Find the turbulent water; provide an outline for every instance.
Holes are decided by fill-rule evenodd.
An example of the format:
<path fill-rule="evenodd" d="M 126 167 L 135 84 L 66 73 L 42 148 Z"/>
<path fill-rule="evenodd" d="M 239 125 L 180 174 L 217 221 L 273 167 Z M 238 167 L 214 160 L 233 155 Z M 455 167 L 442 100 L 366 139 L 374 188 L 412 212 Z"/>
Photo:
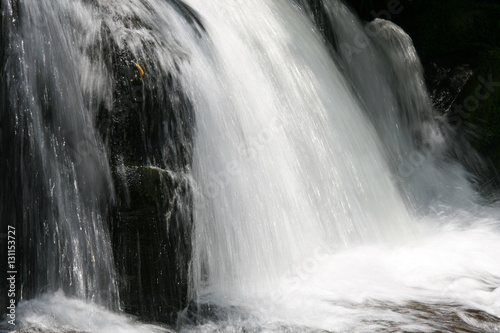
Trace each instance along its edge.
<path fill-rule="evenodd" d="M 318 25 L 317 10 L 310 1 L 270 0 L 101 1 L 2 1 L 2 105 L 10 113 L 2 115 L 2 149 L 9 158 L 0 165 L 8 171 L 2 178 L 2 219 L 18 220 L 25 265 L 19 274 L 21 300 L 16 311 L 18 331 L 67 332 L 164 332 L 170 328 L 145 324 L 123 314 L 122 309 L 148 318 L 148 305 L 160 302 L 160 311 L 171 311 L 171 298 L 183 293 L 182 282 L 186 278 L 188 303 L 178 310 L 177 331 L 272 331 L 391 332 L 496 332 L 500 330 L 500 208 L 478 195 L 477 176 L 460 164 L 458 156 L 482 166 L 476 152 L 453 143 L 454 131 L 434 109 L 424 84 L 422 67 L 409 36 L 393 23 L 378 19 L 363 26 L 342 3 L 332 0 L 318 2 L 331 35 Z M 166 194 L 147 189 L 139 194 L 152 197 L 163 221 L 153 239 L 138 237 L 148 229 L 147 215 L 126 219 L 123 206 L 132 207 L 135 183 L 144 183 L 144 173 L 159 175 L 159 182 L 175 189 Z M 158 247 L 157 257 L 145 263 L 141 241 Z M 120 233 L 137 233 L 136 244 L 119 238 Z M 146 74 L 141 79 L 133 62 L 141 62 Z M 143 276 L 143 265 L 163 274 Z M 129 222 L 144 223 L 144 230 L 130 226 Z M 160 284 L 180 285 L 174 292 Z M 13 329 L 5 320 L 0 328 Z M 176 244 L 170 234 L 180 235 Z M 138 310 L 127 304 L 139 302 Z M 134 76 L 121 68 L 133 69 Z"/>

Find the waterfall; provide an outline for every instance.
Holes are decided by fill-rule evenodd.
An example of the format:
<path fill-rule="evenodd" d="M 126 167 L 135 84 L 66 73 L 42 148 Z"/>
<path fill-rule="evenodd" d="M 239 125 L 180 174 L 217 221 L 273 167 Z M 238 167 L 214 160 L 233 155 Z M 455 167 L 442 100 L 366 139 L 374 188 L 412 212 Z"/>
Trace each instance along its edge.
<path fill-rule="evenodd" d="M 286 1 L 277 2 L 257 1 L 248 4 L 238 3 L 227 16 L 218 3 L 209 4 L 188 2 L 196 11 L 205 13 L 205 26 L 210 39 L 194 60 L 186 70 L 188 80 L 198 83 L 193 89 L 191 99 L 196 109 L 204 111 L 198 114 L 193 173 L 199 187 L 195 210 L 193 293 L 269 293 L 280 276 L 314 253 L 318 247 L 326 249 L 342 248 L 379 241 L 402 242 L 416 233 L 414 224 L 391 179 L 387 164 L 382 154 L 381 143 L 373 127 L 363 114 L 361 108 L 310 22 L 301 12 Z"/>
<path fill-rule="evenodd" d="M 413 332 L 496 331 L 500 326 L 500 237 L 498 204 L 485 201 L 474 184 L 484 164 L 468 144 L 452 142 L 457 136 L 445 117 L 435 110 L 424 83 L 423 69 L 410 37 L 394 23 L 379 19 L 363 25 L 341 1 L 333 0 L 80 0 L 72 1 L 1 0 L 0 151 L 0 216 L 4 233 L 8 226 L 16 227 L 16 330 L 27 332 L 170 332 L 169 324 L 182 332 L 246 331 Z M 0 330 L 13 328 L 5 315 Z"/>
<path fill-rule="evenodd" d="M 92 302 L 113 310 L 125 309 L 134 313 L 147 312 L 153 317 L 172 322 L 172 314 L 186 304 L 187 262 L 190 256 L 189 234 L 191 214 L 191 198 L 189 168 L 192 151 L 192 109 L 178 82 L 178 62 L 185 61 L 186 55 L 173 33 L 177 25 L 179 30 L 197 29 L 193 14 L 182 3 L 158 1 L 153 4 L 131 1 L 126 3 L 79 1 L 71 4 L 64 1 L 45 2 L 4 0 L 2 6 L 2 109 L 2 141 L 1 222 L 16 228 L 18 246 L 17 301 L 60 291 L 68 296 Z M 143 78 L 137 68 L 145 67 L 146 73 Z"/>
<path fill-rule="evenodd" d="M 7 50 L 3 64 L 5 85 L 3 100 L 9 113 L 2 111 L 2 150 L 5 157 L 2 161 L 2 222 L 17 226 L 18 242 L 22 243 L 20 254 L 27 259 L 19 267 L 20 280 L 26 297 L 32 297 L 42 290 L 49 292 L 61 289 L 72 295 L 117 308 L 114 266 L 105 218 L 108 201 L 114 195 L 106 153 L 93 125 L 97 105 L 110 102 L 105 90 L 101 91 L 104 79 L 98 70 L 85 63 L 84 51 L 74 45 L 83 45 L 74 30 L 64 30 L 73 25 L 70 20 L 76 20 L 75 24 L 83 24 L 91 14 L 64 2 L 45 3 L 34 1 L 13 2 L 2 1 L 2 32 Z M 90 80 L 83 80 L 83 76 L 95 72 Z"/>
<path fill-rule="evenodd" d="M 401 28 L 389 21 L 377 19 L 363 26 L 342 2 L 333 0 L 319 2 L 328 18 L 326 24 L 330 26 L 334 36 L 329 42 L 335 47 L 341 68 L 352 84 L 352 88 L 362 101 L 365 111 L 377 130 L 385 148 L 385 156 L 392 171 L 394 179 L 409 199 L 409 203 L 417 213 L 425 212 L 430 207 L 443 204 L 463 207 L 479 200 L 470 181 L 477 176 L 469 173 L 452 157 L 455 143 L 454 133 L 443 116 L 435 111 L 425 86 L 423 69 L 411 39 Z M 466 156 L 466 160 L 478 161 L 473 151 L 466 151 L 466 144 L 460 143 L 460 148 Z M 307 1 L 302 1 L 304 5 L 313 16 Z"/>

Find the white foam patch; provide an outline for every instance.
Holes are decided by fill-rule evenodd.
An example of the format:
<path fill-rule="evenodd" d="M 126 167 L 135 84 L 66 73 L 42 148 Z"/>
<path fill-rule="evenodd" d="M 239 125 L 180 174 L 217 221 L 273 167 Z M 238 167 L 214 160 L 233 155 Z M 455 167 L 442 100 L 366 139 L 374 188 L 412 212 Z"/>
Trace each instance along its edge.
<path fill-rule="evenodd" d="M 500 231 L 491 224 L 499 221 L 488 221 L 464 230 L 449 226 L 427 230 L 429 235 L 404 246 L 396 247 L 370 246 L 346 250 L 339 253 L 313 257 L 306 260 L 302 266 L 283 277 L 277 292 L 266 299 L 255 299 L 245 304 L 259 319 L 263 325 L 274 325 L 278 323 L 334 331 L 376 331 L 377 322 L 391 321 L 398 324 L 399 329 L 417 327 L 422 331 L 432 331 L 424 321 L 415 320 L 412 311 L 416 304 L 426 304 L 437 309 L 455 306 L 460 308 L 481 310 L 495 316 L 500 317 Z M 406 312 L 396 310 L 406 308 Z"/>
<path fill-rule="evenodd" d="M 67 298 L 61 291 L 52 295 L 46 295 L 40 298 L 28 301 L 24 301 L 19 304 L 17 311 L 17 320 L 16 329 L 23 331 L 62 333 L 72 332 L 101 333 L 166 333 L 174 331 L 167 328 L 158 326 L 141 323 L 131 316 L 113 312 L 94 304 L 75 299 Z"/>

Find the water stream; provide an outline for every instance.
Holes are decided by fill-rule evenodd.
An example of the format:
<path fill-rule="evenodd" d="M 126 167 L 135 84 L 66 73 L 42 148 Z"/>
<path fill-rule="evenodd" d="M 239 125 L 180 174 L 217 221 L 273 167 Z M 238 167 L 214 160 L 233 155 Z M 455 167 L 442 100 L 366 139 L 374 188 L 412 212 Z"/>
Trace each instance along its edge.
<path fill-rule="evenodd" d="M 363 26 L 342 2 L 327 0 L 318 2 L 334 34 L 333 40 L 320 33 L 309 1 L 164 0 L 22 1 L 1 0 L 2 26 L 1 136 L 2 140 L 1 216 L 3 229 L 15 223 L 18 232 L 17 327 L 12 327 L 5 319 L 0 329 L 27 332 L 160 332 L 173 330 L 162 324 L 147 324 L 149 320 L 167 321 L 176 317 L 175 329 L 182 332 L 257 331 L 312 332 L 497 332 L 500 328 L 500 208 L 480 195 L 475 183 L 481 177 L 462 166 L 456 156 L 481 164 L 479 156 L 468 146 L 453 142 L 454 132 L 444 116 L 434 110 L 423 80 L 423 70 L 410 37 L 395 24 L 380 19 Z"/>

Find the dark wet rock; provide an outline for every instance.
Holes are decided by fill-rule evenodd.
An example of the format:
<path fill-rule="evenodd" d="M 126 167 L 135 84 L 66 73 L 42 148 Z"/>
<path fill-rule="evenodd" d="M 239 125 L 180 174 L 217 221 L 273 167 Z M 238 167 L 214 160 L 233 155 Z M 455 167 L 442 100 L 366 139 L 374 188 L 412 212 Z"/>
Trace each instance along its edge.
<path fill-rule="evenodd" d="M 232 306 L 226 307 L 215 304 L 191 301 L 185 309 L 180 313 L 177 320 L 177 327 L 193 327 L 215 322 L 231 322 L 236 319 L 240 322 L 252 319 L 255 321 L 257 320 L 242 307 Z"/>
<path fill-rule="evenodd" d="M 457 304 L 429 303 L 417 302 L 413 301 L 402 305 L 377 303 L 368 305 L 379 309 L 383 309 L 403 315 L 412 323 L 423 325 L 428 327 L 429 331 L 435 332 L 466 333 L 479 333 L 496 332 L 500 327 L 500 318 L 486 312 L 480 310 L 472 309 Z M 382 328 L 375 332 L 413 332 L 410 330 L 402 330 L 389 321 L 381 322 Z"/>
<path fill-rule="evenodd" d="M 435 108 L 443 113 L 448 112 L 457 99 L 464 87 L 468 82 L 474 73 L 468 64 L 462 64 L 452 68 L 439 67 L 437 64 L 433 63 L 427 69 L 427 75 L 430 94 Z"/>
<path fill-rule="evenodd" d="M 187 305 L 188 266 L 191 252 L 192 200 L 191 184 L 186 174 L 191 165 L 194 130 L 194 113 L 190 102 L 184 94 L 176 78 L 176 68 L 165 76 L 158 68 L 158 59 L 145 57 L 137 59 L 131 52 L 114 44 L 106 27 L 103 27 L 103 37 L 107 42 L 107 66 L 114 78 L 113 103 L 111 108 L 101 107 L 97 117 L 97 126 L 109 151 L 116 197 L 111 201 L 110 224 L 112 244 L 117 273 L 121 305 L 124 310 L 146 320 L 156 320 L 170 323 L 175 322 L 177 313 Z M 144 69 L 145 74 L 142 78 L 136 64 Z M 147 51 L 150 46 L 145 44 L 143 48 Z M 174 62 L 183 60 L 177 57 Z M 131 24 L 140 25 L 132 20 Z"/>
<path fill-rule="evenodd" d="M 124 310 L 141 317 L 169 322 L 174 322 L 178 311 L 185 307 L 187 299 L 187 269 L 190 256 L 190 225 L 186 219 L 190 217 L 192 207 L 189 181 L 184 175 L 153 167 L 141 166 L 137 167 L 124 167 L 117 176 L 117 190 L 119 204 L 115 214 L 112 234 L 115 260 L 120 278 L 119 282 Z"/>

